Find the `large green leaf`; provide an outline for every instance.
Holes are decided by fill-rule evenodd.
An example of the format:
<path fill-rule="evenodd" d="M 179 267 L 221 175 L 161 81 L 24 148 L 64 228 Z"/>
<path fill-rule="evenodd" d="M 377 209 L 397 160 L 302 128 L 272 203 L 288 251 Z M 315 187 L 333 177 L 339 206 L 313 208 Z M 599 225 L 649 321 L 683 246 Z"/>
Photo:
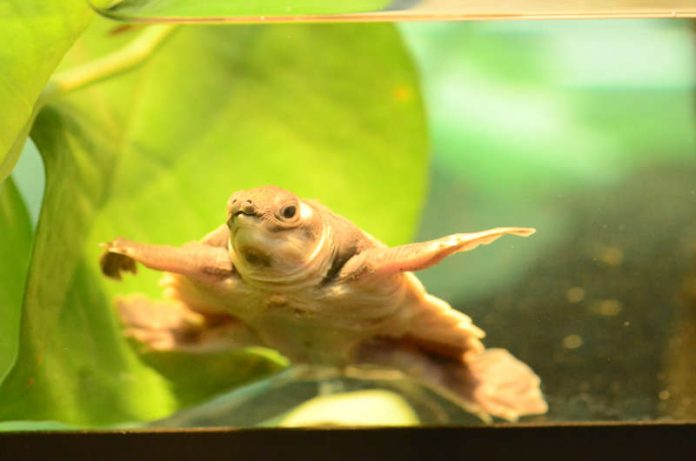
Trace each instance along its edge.
<path fill-rule="evenodd" d="M 148 359 L 166 378 L 141 363 L 121 337 L 110 309 L 113 295 L 137 291 L 158 295 L 157 274 L 145 272 L 122 283 L 106 281 L 97 271 L 98 243 L 120 235 L 139 240 L 174 244 L 198 238 L 224 220 L 227 195 L 236 189 L 271 183 L 320 199 L 391 243 L 407 241 L 415 230 L 425 186 L 427 155 L 426 134 L 414 71 L 397 34 L 391 26 L 303 26 L 184 29 L 141 69 L 126 77 L 84 90 L 41 115 L 33 134 L 47 167 L 46 197 L 38 230 L 25 307 L 20 359 L 0 392 L 0 418 L 60 420 L 80 424 L 103 424 L 160 417 L 182 405 L 271 370 L 274 365 L 250 353 L 200 359 L 196 378 L 191 380 L 192 359 L 178 360 L 174 357 Z M 129 39 L 126 35 L 113 36 L 102 27 L 90 32 L 65 61 L 67 66 L 83 62 Z"/>
<path fill-rule="evenodd" d="M 0 181 L 7 177 L 12 170 L 31 126 L 40 92 L 63 56 L 86 26 L 92 14 L 85 0 L 0 0 L 0 60 L 0 144 Z"/>
<path fill-rule="evenodd" d="M 174 403 L 165 393 L 148 391 L 165 385 L 159 376 L 142 365 L 123 342 L 103 297 L 91 279 L 89 264 L 82 255 L 84 241 L 79 237 L 88 231 L 95 212 L 102 203 L 106 184 L 104 180 L 114 163 L 116 151 L 113 146 L 114 129 L 97 123 L 88 123 L 52 109 L 45 109 L 38 118 L 32 135 L 43 156 L 47 172 L 44 204 L 37 232 L 30 274 L 26 290 L 18 361 L 0 391 L 0 415 L 5 419 L 58 419 L 80 423 L 86 418 L 99 422 L 113 418 L 158 416 L 149 409 L 173 408 Z M 147 392 L 150 402 L 130 398 L 137 391 Z M 115 414 L 109 414 L 114 409 L 120 410 Z"/>
<path fill-rule="evenodd" d="M 32 229 L 30 219 L 21 197 L 12 180 L 9 179 L 0 184 L 0 228 L 1 232 L 0 245 L 0 252 L 2 256 L 0 264 L 0 383 L 4 378 L 15 361 L 19 338 L 19 322 L 24 289 L 24 283 L 29 265 L 32 237 Z"/>

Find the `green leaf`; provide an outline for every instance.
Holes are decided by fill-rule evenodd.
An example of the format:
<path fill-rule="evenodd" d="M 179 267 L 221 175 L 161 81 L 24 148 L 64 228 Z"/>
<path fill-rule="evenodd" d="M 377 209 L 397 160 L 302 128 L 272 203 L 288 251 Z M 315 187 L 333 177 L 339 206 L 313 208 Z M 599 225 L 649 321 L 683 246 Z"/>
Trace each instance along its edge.
<path fill-rule="evenodd" d="M 17 363 L 0 390 L 0 417 L 7 419 L 61 420 L 78 424 L 85 420 L 100 422 L 130 418 L 155 417 L 166 409 L 174 408 L 174 402 L 166 394 L 148 391 L 166 385 L 159 376 L 141 364 L 123 341 L 105 299 L 94 282 L 87 262 L 82 254 L 84 242 L 80 237 L 87 232 L 95 212 L 103 202 L 106 175 L 113 165 L 116 153 L 112 146 L 113 129 L 108 130 L 52 109 L 45 109 L 38 118 L 32 136 L 43 157 L 47 172 L 44 205 L 37 230 L 31 269 L 27 284 L 24 306 L 20 351 Z M 146 392 L 151 402 L 131 398 L 137 392 Z"/>
<path fill-rule="evenodd" d="M 86 26 L 92 15 L 90 8 L 84 0 L 0 0 L 0 44 L 0 109 L 0 182 L 12 172 L 36 113 L 40 92 L 61 59 Z"/>
<path fill-rule="evenodd" d="M 182 29 L 166 50 L 145 69 L 138 84 L 137 112 L 130 113 L 128 151 L 115 171 L 112 206 L 98 223 L 104 231 L 94 242 L 110 237 L 107 231 L 118 231 L 133 238 L 180 242 L 197 238 L 223 222 L 226 198 L 235 190 L 271 183 L 319 200 L 390 243 L 409 242 L 417 225 L 424 193 L 427 170 L 427 138 L 414 69 L 392 26 L 372 26 L 289 26 Z M 389 206 L 375 198 L 389 196 Z M 172 198 L 178 195 L 184 203 L 172 204 Z"/>
<path fill-rule="evenodd" d="M 226 199 L 233 190 L 273 183 L 319 199 L 391 243 L 410 240 L 418 220 L 427 172 L 426 132 L 414 70 L 395 30 L 390 25 L 352 26 L 212 27 L 183 29 L 152 59 L 133 74 L 85 89 L 40 115 L 33 136 L 45 160 L 47 171 L 46 197 L 38 230 L 27 297 L 20 360 L 0 392 L 0 418 L 60 420 L 76 424 L 110 424 L 161 417 L 182 406 L 278 368 L 279 362 L 254 354 L 231 354 L 227 357 L 170 358 L 149 357 L 145 366 L 122 339 L 111 309 L 114 295 L 137 292 L 160 296 L 156 273 L 145 271 L 120 283 L 105 280 L 98 272 L 99 243 L 121 235 L 140 241 L 175 244 L 199 238 L 224 220 Z M 89 32 L 66 60 L 65 66 L 74 66 L 121 45 L 131 33 L 112 35 L 102 26 Z M 190 378 L 195 365 L 197 380 Z"/>
<path fill-rule="evenodd" d="M 0 227 L 2 234 L 0 241 L 0 294 L 0 382 L 2 382 L 14 363 L 17 353 L 19 338 L 19 326 L 25 279 L 28 271 L 32 240 L 32 228 L 29 216 L 21 197 L 11 178 L 0 184 Z"/>
<path fill-rule="evenodd" d="M 9 421 L 7 422 L 0 422 L 0 432 L 34 431 L 62 431 L 77 430 L 78 428 L 60 422 L 50 421 Z"/>

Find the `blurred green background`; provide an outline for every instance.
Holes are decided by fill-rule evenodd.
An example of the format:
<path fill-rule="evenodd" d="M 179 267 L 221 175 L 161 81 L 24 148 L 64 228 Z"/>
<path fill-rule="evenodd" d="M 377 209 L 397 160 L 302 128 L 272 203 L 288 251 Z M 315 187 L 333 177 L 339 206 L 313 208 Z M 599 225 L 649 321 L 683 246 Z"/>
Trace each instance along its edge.
<path fill-rule="evenodd" d="M 472 253 L 448 259 L 421 275 L 427 287 L 470 315 L 488 332 L 487 345 L 508 347 L 540 373 L 550 405 L 548 420 L 600 419 L 691 418 L 696 417 L 696 360 L 694 274 L 696 267 L 696 163 L 694 105 L 695 62 L 693 26 L 687 21 L 488 22 L 460 24 L 409 24 L 401 26 L 421 69 L 433 145 L 430 191 L 418 238 L 433 238 L 446 233 L 505 225 L 534 226 L 539 232 L 527 241 L 505 240 Z"/>
<path fill-rule="evenodd" d="M 511 225 L 537 227 L 538 233 L 528 240 L 508 239 L 465 255 L 456 256 L 421 274 L 428 289 L 468 314 L 488 332 L 487 345 L 507 347 L 539 373 L 551 406 L 548 420 L 696 418 L 696 365 L 693 360 L 696 310 L 696 158 L 693 112 L 696 72 L 692 24 L 686 21 L 643 20 L 635 21 L 492 22 L 409 24 L 399 25 L 419 69 L 428 118 L 432 154 L 429 191 L 417 239 L 429 239 L 456 232 Z M 13 175 L 36 223 L 42 188 L 40 161 L 30 144 Z"/>

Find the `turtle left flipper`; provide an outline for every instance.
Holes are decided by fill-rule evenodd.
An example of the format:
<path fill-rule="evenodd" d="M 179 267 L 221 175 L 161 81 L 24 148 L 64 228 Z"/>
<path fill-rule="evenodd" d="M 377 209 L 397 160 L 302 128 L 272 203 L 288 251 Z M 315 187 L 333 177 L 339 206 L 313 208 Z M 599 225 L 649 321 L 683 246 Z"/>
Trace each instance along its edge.
<path fill-rule="evenodd" d="M 214 280 L 235 275 L 233 266 L 229 258 L 229 254 L 225 248 L 197 242 L 189 243 L 179 247 L 145 244 L 120 238 L 101 245 L 105 250 L 100 260 L 101 269 L 105 276 L 120 280 L 122 271 L 136 272 L 136 261 L 151 269 L 179 274 L 198 280 L 205 281 Z"/>
<path fill-rule="evenodd" d="M 385 275 L 398 272 L 423 270 L 436 264 L 449 255 L 459 252 L 470 251 L 481 245 L 489 244 L 505 235 L 513 235 L 525 237 L 532 235 L 536 230 L 532 228 L 516 227 L 501 227 L 474 233 L 460 233 L 447 236 L 434 240 L 393 247 L 379 247 L 371 248 L 360 253 L 349 260 L 340 272 L 341 278 L 354 278 L 363 274 L 380 275 Z"/>

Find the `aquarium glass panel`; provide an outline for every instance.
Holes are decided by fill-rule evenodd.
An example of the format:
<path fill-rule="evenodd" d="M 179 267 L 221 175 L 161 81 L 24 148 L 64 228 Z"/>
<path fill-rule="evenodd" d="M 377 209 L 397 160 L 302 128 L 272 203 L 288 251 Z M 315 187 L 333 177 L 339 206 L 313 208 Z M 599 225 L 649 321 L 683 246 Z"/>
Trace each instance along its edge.
<path fill-rule="evenodd" d="M 637 17 L 693 17 L 696 13 L 696 2 L 688 0 L 666 2 L 658 0 L 617 0 L 609 2 L 597 0 L 590 1 L 568 0 L 560 2 L 547 0 L 507 1 L 459 0 L 219 0 L 200 1 L 196 0 L 91 0 L 93 5 L 102 13 L 113 18 L 132 21 L 211 22 L 283 22 L 306 21 L 330 22 L 343 21 L 413 21 L 495 19 L 568 18 Z"/>

